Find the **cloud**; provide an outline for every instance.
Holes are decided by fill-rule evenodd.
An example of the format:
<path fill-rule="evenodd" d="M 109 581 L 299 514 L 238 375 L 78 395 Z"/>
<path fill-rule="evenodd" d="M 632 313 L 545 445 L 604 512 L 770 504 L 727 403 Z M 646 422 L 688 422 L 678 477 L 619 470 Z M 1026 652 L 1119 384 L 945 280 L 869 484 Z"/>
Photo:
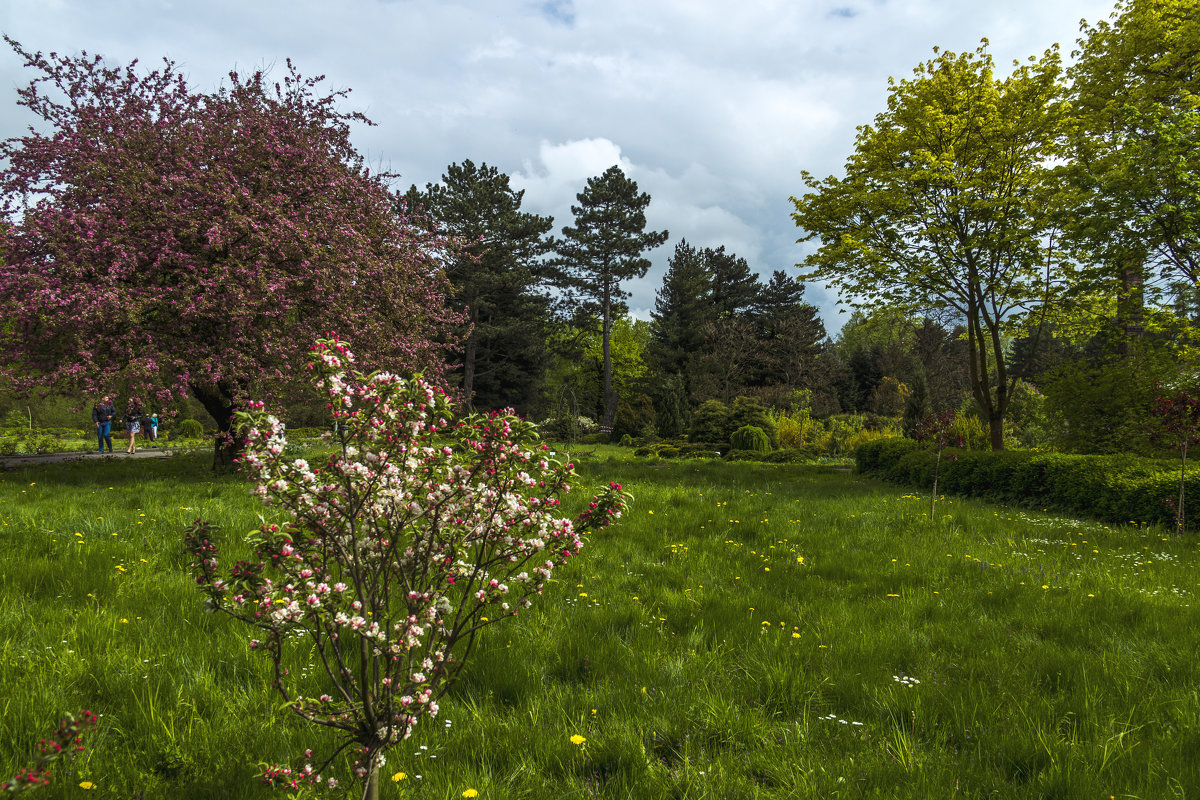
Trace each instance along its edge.
<path fill-rule="evenodd" d="M 101 53 L 119 64 L 138 57 L 149 66 L 165 55 L 176 59 L 198 89 L 214 88 L 229 69 L 279 65 L 290 55 L 305 75 L 328 74 L 327 87 L 353 89 L 345 109 L 363 111 L 379 125 L 353 128 L 354 142 L 371 163 L 402 173 L 404 184 L 437 181 L 448 164 L 468 158 L 506 171 L 526 194 L 526 208 L 555 215 L 557 228 L 571 222 L 569 207 L 588 179 L 617 163 L 651 195 L 650 225 L 671 230 L 671 243 L 653 252 L 652 274 L 631 285 L 633 308 L 650 308 L 668 255 L 680 237 L 701 244 L 724 244 L 765 274 L 803 260 L 787 197 L 804 192 L 800 171 L 837 175 L 853 146 L 856 126 L 870 122 L 886 105 L 888 75 L 904 77 L 937 46 L 952 50 L 974 49 L 985 35 L 1000 67 L 1061 41 L 1068 52 L 1081 19 L 1107 19 L 1113 0 L 1014 0 L 994 4 L 943 0 L 833 0 L 829 2 L 682 0 L 535 0 L 503 4 L 490 0 L 344 0 L 333 13 L 324 0 L 211 0 L 205 3 L 67 0 L 7 4 L 4 30 L 33 50 Z M 30 79 L 16 55 L 0 47 L 0 87 L 20 87 Z M 27 120 L 7 88 L 0 137 L 20 135 Z M 807 294 L 833 328 L 838 324 L 832 299 L 816 285 Z"/>

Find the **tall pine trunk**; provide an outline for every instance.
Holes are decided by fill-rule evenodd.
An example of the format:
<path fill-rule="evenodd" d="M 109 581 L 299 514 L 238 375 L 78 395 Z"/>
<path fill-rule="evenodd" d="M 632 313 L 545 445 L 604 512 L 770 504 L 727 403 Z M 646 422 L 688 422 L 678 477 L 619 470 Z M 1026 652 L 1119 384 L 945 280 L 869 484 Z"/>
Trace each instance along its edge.
<path fill-rule="evenodd" d="M 603 414 L 601 422 L 601 433 L 611 433 L 615 419 L 617 400 L 616 394 L 612 389 L 611 339 L 612 321 L 611 292 L 607 281 L 604 286 L 603 309 L 603 333 L 602 340 L 603 378 Z"/>

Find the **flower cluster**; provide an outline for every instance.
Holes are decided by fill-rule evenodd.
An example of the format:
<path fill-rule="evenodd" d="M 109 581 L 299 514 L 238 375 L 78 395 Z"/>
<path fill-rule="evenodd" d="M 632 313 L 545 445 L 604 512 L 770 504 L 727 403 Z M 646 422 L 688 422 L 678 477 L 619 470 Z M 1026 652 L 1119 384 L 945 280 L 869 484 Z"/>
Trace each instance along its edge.
<path fill-rule="evenodd" d="M 97 716 L 94 712 L 82 710 L 78 718 L 69 714 L 51 736 L 39 742 L 40 756 L 32 766 L 23 769 L 10 779 L 0 784 L 0 793 L 13 794 L 51 784 L 50 766 L 56 760 L 66 755 L 83 751 L 83 737 L 97 726 Z"/>
<path fill-rule="evenodd" d="M 581 550 L 586 532 L 618 519 L 629 498 L 615 483 L 599 494 L 578 521 L 560 516 L 561 497 L 569 491 L 574 465 L 555 462 L 532 424 L 508 412 L 470 415 L 456 420 L 445 392 L 419 378 L 405 379 L 391 374 L 350 372 L 353 357 L 344 343 L 332 338 L 319 340 L 309 362 L 337 429 L 337 451 L 323 466 L 285 457 L 285 426 L 256 403 L 238 417 L 246 437 L 245 464 L 263 501 L 286 512 L 283 524 L 265 524 L 248 539 L 255 556 L 222 573 L 210 524 L 199 521 L 189 528 L 186 543 L 197 578 L 211 605 L 257 628 L 251 647 L 268 653 L 274 664 L 274 685 L 294 712 L 310 722 L 335 729 L 363 752 L 357 763 L 360 778 L 375 772 L 386 748 L 408 737 L 420 719 L 437 715 L 438 701 L 461 669 L 480 629 L 528 608 L 557 567 Z M 288 660 L 314 654 L 327 685 L 319 695 L 307 695 Z M 312 646 L 288 648 L 293 637 L 305 637 Z M 279 774 L 286 784 L 296 773 Z"/>

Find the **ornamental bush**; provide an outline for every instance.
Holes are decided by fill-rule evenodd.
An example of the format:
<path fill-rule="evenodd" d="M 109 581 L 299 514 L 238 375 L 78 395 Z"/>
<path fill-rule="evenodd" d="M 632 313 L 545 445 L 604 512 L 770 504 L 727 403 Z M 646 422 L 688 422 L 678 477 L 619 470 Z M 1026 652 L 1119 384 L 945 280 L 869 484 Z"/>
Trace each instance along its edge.
<path fill-rule="evenodd" d="M 377 771 L 386 750 L 408 737 L 421 719 L 437 715 L 439 700 L 462 669 L 482 628 L 517 615 L 541 594 L 554 569 L 580 551 L 585 533 L 618 519 L 628 498 L 617 484 L 609 484 L 574 521 L 559 515 L 560 497 L 569 491 L 574 466 L 553 461 L 533 425 L 508 411 L 454 419 L 446 393 L 417 377 L 407 380 L 388 373 L 351 372 L 353 357 L 344 343 L 329 338 L 316 343 L 310 362 L 337 429 L 337 452 L 321 467 L 285 457 L 284 426 L 257 403 L 237 418 L 247 442 L 243 464 L 255 481 L 255 492 L 283 514 L 279 523 L 267 523 L 247 539 L 255 556 L 222 573 L 212 526 L 200 520 L 188 529 L 186 543 L 198 581 L 212 607 L 256 628 L 250 647 L 266 654 L 273 664 L 274 687 L 294 713 L 310 723 L 335 730 L 343 743 L 321 765 L 271 766 L 263 774 L 268 781 L 294 788 L 318 785 L 326 768 L 348 745 L 357 757 L 351 770 L 365 785 L 364 798 L 378 796 Z M 318 673 L 324 692 L 310 694 L 313 676 Z"/>
<path fill-rule="evenodd" d="M 746 425 L 737 429 L 730 438 L 732 449 L 736 451 L 770 452 L 772 448 L 768 437 L 761 427 Z"/>
<path fill-rule="evenodd" d="M 203 438 L 203 428 L 200 422 L 194 419 L 184 419 L 178 423 L 176 429 L 179 435 L 184 438 Z"/>
<path fill-rule="evenodd" d="M 729 441 L 729 409 L 725 404 L 715 400 L 706 400 L 693 413 L 688 435 L 689 442 L 722 443 Z"/>

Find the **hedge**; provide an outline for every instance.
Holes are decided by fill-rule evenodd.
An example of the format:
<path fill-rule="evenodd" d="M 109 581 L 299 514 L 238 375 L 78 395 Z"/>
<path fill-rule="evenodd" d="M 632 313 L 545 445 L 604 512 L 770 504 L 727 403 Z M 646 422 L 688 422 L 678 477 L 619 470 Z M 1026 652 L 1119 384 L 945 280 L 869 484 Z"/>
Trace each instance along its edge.
<path fill-rule="evenodd" d="M 1175 524 L 1173 506 L 1179 496 L 1179 470 L 1171 461 L 1124 455 L 1077 455 L 1023 451 L 980 452 L 946 449 L 941 460 L 939 483 L 940 491 L 1103 519 L 1119 523 L 1158 523 L 1173 528 Z M 910 439 L 887 439 L 861 444 L 856 453 L 857 472 L 928 490 L 932 488 L 936 455 Z M 1188 468 L 1185 480 L 1186 495 L 1199 511 L 1187 514 L 1190 519 L 1200 519 L 1200 469 Z"/>

